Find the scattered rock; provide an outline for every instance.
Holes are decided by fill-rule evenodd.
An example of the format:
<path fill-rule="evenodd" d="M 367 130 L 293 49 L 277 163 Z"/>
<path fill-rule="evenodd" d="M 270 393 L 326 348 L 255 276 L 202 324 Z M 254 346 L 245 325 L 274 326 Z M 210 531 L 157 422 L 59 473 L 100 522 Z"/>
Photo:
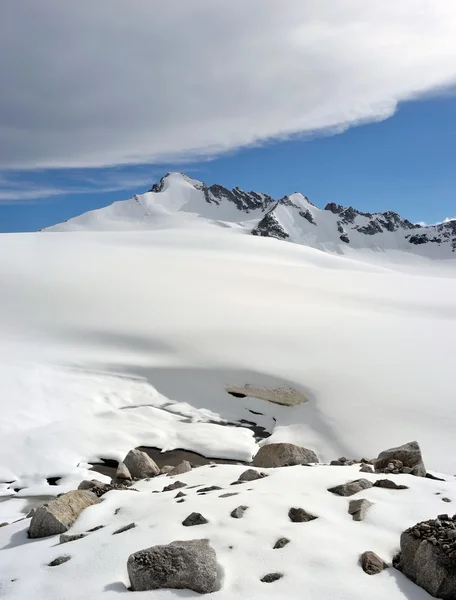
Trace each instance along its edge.
<path fill-rule="evenodd" d="M 374 473 L 374 469 L 370 465 L 366 464 L 363 463 L 360 468 L 360 472 L 369 473 Z"/>
<path fill-rule="evenodd" d="M 273 547 L 273 549 L 280 549 L 287 545 L 290 541 L 289 539 L 285 538 L 281 538 L 277 540 Z"/>
<path fill-rule="evenodd" d="M 183 492 L 181 491 L 177 493 L 175 497 L 176 498 L 186 497 L 185 496 L 187 495 Z"/>
<path fill-rule="evenodd" d="M 165 492 L 169 491 L 173 491 L 177 489 L 182 488 L 187 486 L 187 484 L 179 481 L 177 481 L 165 487 L 164 487 L 162 491 Z"/>
<path fill-rule="evenodd" d="M 279 573 L 270 573 L 266 575 L 260 580 L 263 582 L 269 583 L 274 582 L 282 578 L 283 576 L 283 574 Z"/>
<path fill-rule="evenodd" d="M 403 532 L 400 539 L 401 554 L 397 567 L 403 574 L 432 595 L 443 600 L 454 600 L 456 596 L 456 515 L 451 518 L 447 515 L 440 515 L 439 518 L 419 523 Z"/>
<path fill-rule="evenodd" d="M 451 499 L 447 497 L 442 497 L 442 499 L 441 500 L 448 503 L 451 502 Z"/>
<path fill-rule="evenodd" d="M 153 547 L 134 553 L 128 558 L 127 567 L 132 589 L 136 591 L 142 591 L 160 589 L 187 589 L 199 593 L 210 593 L 216 591 L 217 577 L 217 568 L 216 553 L 207 540 L 177 541 L 167 545 Z"/>
<path fill-rule="evenodd" d="M 340 496 L 350 496 L 355 494 L 363 490 L 373 487 L 373 483 L 366 479 L 359 479 L 350 482 L 333 487 L 328 489 L 328 491 Z"/>
<path fill-rule="evenodd" d="M 230 514 L 231 517 L 238 519 L 242 518 L 245 512 L 248 508 L 247 506 L 243 505 L 241 505 L 234 509 Z"/>
<path fill-rule="evenodd" d="M 95 532 L 105 527 L 103 526 L 105 525 L 99 525 L 87 530 L 87 533 L 90 533 Z"/>
<path fill-rule="evenodd" d="M 371 551 L 366 551 L 361 556 L 361 565 L 365 573 L 370 575 L 374 575 L 379 573 L 383 571 L 388 566 L 378 555 Z"/>
<path fill-rule="evenodd" d="M 429 473 L 426 473 L 425 477 L 432 480 L 441 481 L 446 481 L 445 479 L 438 477 L 428 472 Z"/>
<path fill-rule="evenodd" d="M 396 484 L 394 481 L 386 479 L 380 479 L 382 480 L 378 480 L 373 484 L 375 488 L 376 487 L 388 489 L 402 490 L 403 489 L 409 489 L 408 486 Z"/>
<path fill-rule="evenodd" d="M 198 494 L 205 493 L 213 491 L 221 490 L 224 489 L 218 486 L 209 486 L 211 487 L 202 488 L 198 490 L 197 491 Z"/>
<path fill-rule="evenodd" d="M 0 528 L 3 527 L 7 526 L 10 524 L 7 522 L 3 522 L 1 523 L 0 524 Z"/>
<path fill-rule="evenodd" d="M 58 566 L 70 560 L 71 558 L 71 556 L 65 555 L 63 556 L 58 557 L 49 563 L 48 566 L 51 567 Z"/>
<path fill-rule="evenodd" d="M 290 508 L 288 515 L 292 522 L 309 522 L 316 519 L 318 518 L 301 508 Z"/>
<path fill-rule="evenodd" d="M 123 461 L 133 478 L 142 479 L 159 475 L 160 470 L 156 463 L 144 452 L 137 449 L 131 449 Z"/>
<path fill-rule="evenodd" d="M 261 473 L 253 469 L 249 469 L 245 471 L 239 476 L 238 482 L 248 482 L 256 480 L 261 479 L 267 476 L 267 474 L 265 473 Z"/>
<path fill-rule="evenodd" d="M 61 534 L 59 539 L 60 543 L 61 544 L 62 544 L 78 540 L 83 538 L 86 537 L 86 533 L 82 533 L 78 534 Z"/>
<path fill-rule="evenodd" d="M 177 468 L 171 465 L 164 465 L 164 466 L 160 468 L 160 474 L 162 475 L 166 475 L 175 468 Z"/>
<path fill-rule="evenodd" d="M 306 463 L 314 463 L 318 462 L 318 458 L 314 451 L 289 443 L 276 443 L 272 444 L 267 444 L 261 447 L 259 451 L 255 456 L 253 460 L 253 465 L 257 467 L 268 468 L 298 465 Z"/>
<path fill-rule="evenodd" d="M 330 462 L 330 466 L 351 466 L 356 463 L 356 461 L 347 459 L 346 457 L 341 457 L 337 460 L 333 460 Z"/>
<path fill-rule="evenodd" d="M 391 472 L 391 466 L 395 467 L 392 471 L 404 472 L 404 468 L 412 475 L 426 477 L 426 470 L 423 461 L 419 445 L 415 440 L 398 447 L 386 450 L 380 453 L 374 464 L 376 472 Z M 396 468 L 399 464 L 403 465 L 399 468 Z"/>
<path fill-rule="evenodd" d="M 362 521 L 365 517 L 369 508 L 374 504 L 366 499 L 361 498 L 359 499 L 349 501 L 349 507 L 348 511 L 350 515 L 352 515 L 353 520 L 358 521 Z"/>
<path fill-rule="evenodd" d="M 208 520 L 203 517 L 200 513 L 192 512 L 182 523 L 183 526 L 193 526 L 207 524 Z"/>
<path fill-rule="evenodd" d="M 227 498 L 233 496 L 238 495 L 238 492 L 234 492 L 230 493 L 225 493 L 219 496 L 219 498 Z"/>
<path fill-rule="evenodd" d="M 75 490 L 62 495 L 43 506 L 37 508 L 31 520 L 28 532 L 29 538 L 38 538 L 65 533 L 74 523 L 83 510 L 87 507 L 100 502 L 96 495 L 89 491 L 81 490 Z"/>
<path fill-rule="evenodd" d="M 185 502 L 185 498 L 181 498 L 177 500 L 176 503 L 181 503 Z"/>
<path fill-rule="evenodd" d="M 188 472 L 192 470 L 192 466 L 190 462 L 188 461 L 183 461 L 178 465 L 168 472 L 167 476 L 169 476 L 180 475 Z"/>
<path fill-rule="evenodd" d="M 118 466 L 116 471 L 115 482 L 129 482 L 132 480 L 132 476 L 128 468 L 127 467 L 124 462 L 121 462 Z"/>
<path fill-rule="evenodd" d="M 113 490 L 127 490 L 125 489 L 133 490 L 125 486 L 131 482 L 125 480 L 114 480 L 116 481 L 120 481 L 120 483 L 114 483 L 116 482 L 110 484 L 101 482 L 97 480 L 84 480 L 79 484 L 78 489 L 90 491 L 98 497 L 100 497 L 106 493 Z"/>
<path fill-rule="evenodd" d="M 116 535 L 127 531 L 136 527 L 136 523 L 133 522 L 129 524 L 122 527 L 115 531 L 114 531 L 112 535 Z"/>

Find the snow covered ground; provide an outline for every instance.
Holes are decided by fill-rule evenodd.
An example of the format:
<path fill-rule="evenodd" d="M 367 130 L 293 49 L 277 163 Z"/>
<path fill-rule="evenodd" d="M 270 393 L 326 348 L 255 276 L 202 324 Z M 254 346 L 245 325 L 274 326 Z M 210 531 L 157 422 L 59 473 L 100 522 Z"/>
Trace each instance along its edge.
<path fill-rule="evenodd" d="M 246 235 L 242 228 L 224 228 L 196 220 L 169 223 L 157 230 L 50 232 L 0 235 L 0 408 L 0 519 L 9 522 L 24 515 L 33 496 L 53 495 L 73 488 L 88 474 L 89 463 L 105 458 L 121 460 L 130 448 L 141 445 L 192 450 L 208 456 L 248 461 L 259 448 L 250 429 L 223 425 L 244 419 L 257 422 L 273 434 L 267 441 L 289 441 L 315 450 L 323 462 L 342 456 L 372 458 L 385 448 L 418 439 L 427 469 L 451 475 L 456 472 L 454 378 L 456 323 L 456 260 L 432 260 L 407 253 L 350 250 L 342 256 L 299 245 Z M 212 539 L 226 574 L 219 598 L 299 598 L 303 589 L 311 599 L 427 598 L 426 594 L 392 571 L 370 578 L 361 571 L 354 557 L 364 550 L 375 550 L 390 562 L 402 530 L 416 521 L 449 511 L 436 492 L 456 500 L 456 485 L 403 476 L 410 491 L 368 490 L 364 496 L 377 502 L 366 522 L 355 524 L 347 513 L 346 500 L 332 496 L 325 488 L 359 477 L 355 466 L 281 469 L 231 499 L 193 498 L 176 506 L 163 495 L 150 496 L 151 489 L 162 489 L 163 479 L 141 484 L 142 494 L 112 491 L 101 505 L 88 509 L 74 527 L 77 532 L 104 523 L 107 527 L 65 547 L 75 558 L 51 572 L 45 565 L 59 554 L 55 539 L 26 541 L 26 520 L 0 529 L 1 595 L 10 598 L 56 598 L 114 597 L 126 588 L 125 561 L 129 553 L 151 545 L 196 536 L 179 525 L 184 517 L 195 509 L 209 514 L 210 525 L 197 528 L 196 535 Z M 249 385 L 297 388 L 309 401 L 294 407 L 279 406 L 259 399 L 231 397 L 225 387 Z M 227 486 L 244 467 L 224 466 L 212 470 L 207 466 L 181 477 L 186 483 Z M 315 511 L 320 520 L 298 525 L 287 522 L 287 509 L 294 505 Z M 270 586 L 258 582 L 260 575 L 282 569 L 286 576 Z M 234 525 L 228 511 L 244 502 L 253 508 Z M 139 527 L 111 539 L 111 529 L 135 520 Z M 164 591 L 148 594 L 152 598 L 194 597 L 193 593 Z M 290 534 L 292 542 L 287 548 L 271 551 L 274 538 Z M 62 477 L 57 486 L 48 486 L 48 477 Z"/>

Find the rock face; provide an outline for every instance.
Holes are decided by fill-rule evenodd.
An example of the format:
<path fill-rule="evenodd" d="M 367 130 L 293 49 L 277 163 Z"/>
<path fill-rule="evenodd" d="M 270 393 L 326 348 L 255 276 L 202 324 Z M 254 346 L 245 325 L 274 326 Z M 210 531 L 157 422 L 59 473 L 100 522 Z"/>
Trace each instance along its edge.
<path fill-rule="evenodd" d="M 180 475 L 188 472 L 192 470 L 192 466 L 190 462 L 188 461 L 184 461 L 178 465 L 170 470 L 167 474 L 167 476 L 171 476 Z"/>
<path fill-rule="evenodd" d="M 31 520 L 28 532 L 29 538 L 39 538 L 64 533 L 74 524 L 78 517 L 84 509 L 99 502 L 99 500 L 96 495 L 89 491 L 80 490 L 71 491 L 51 501 L 47 504 L 37 508 Z"/>
<path fill-rule="evenodd" d="M 160 470 L 156 463 L 145 453 L 136 449 L 132 449 L 125 458 L 123 462 L 133 478 L 142 479 L 149 477 L 154 477 L 160 473 Z"/>
<path fill-rule="evenodd" d="M 366 551 L 361 556 L 361 565 L 365 573 L 370 575 L 374 575 L 379 573 L 384 570 L 388 566 L 384 562 L 378 555 L 371 551 Z"/>
<path fill-rule="evenodd" d="M 420 523 L 402 533 L 400 541 L 401 552 L 397 568 L 406 576 L 427 591 L 431 595 L 444 600 L 454 600 L 456 596 L 456 514 L 452 519 L 445 515 L 441 515 L 436 519 Z"/>
<path fill-rule="evenodd" d="M 350 496 L 355 494 L 363 490 L 373 487 L 373 483 L 365 479 L 360 479 L 330 488 L 327 490 L 337 495 L 344 496 Z"/>
<path fill-rule="evenodd" d="M 128 558 L 127 567 L 132 589 L 136 591 L 143 591 L 169 588 L 174 589 L 186 589 L 201 593 L 210 593 L 216 591 L 217 581 L 217 566 L 216 553 L 207 540 L 202 540 L 179 541 L 173 542 L 169 545 L 157 546 L 136 552 Z"/>
<path fill-rule="evenodd" d="M 354 521 L 360 521 L 364 520 L 368 510 L 374 504 L 366 499 L 360 498 L 362 499 L 350 500 L 348 512 L 352 517 Z"/>
<path fill-rule="evenodd" d="M 262 446 L 256 455 L 253 460 L 253 465 L 257 467 L 268 468 L 298 465 L 318 462 L 318 457 L 313 451 L 290 443 L 276 443 Z"/>
<path fill-rule="evenodd" d="M 426 476 L 426 470 L 423 461 L 419 445 L 416 441 L 412 441 L 401 446 L 383 451 L 374 462 L 375 472 L 409 473 L 413 475 L 422 477 Z"/>
<path fill-rule="evenodd" d="M 296 523 L 299 522 L 309 522 L 318 518 L 301 508 L 290 508 L 288 515 L 291 521 Z"/>

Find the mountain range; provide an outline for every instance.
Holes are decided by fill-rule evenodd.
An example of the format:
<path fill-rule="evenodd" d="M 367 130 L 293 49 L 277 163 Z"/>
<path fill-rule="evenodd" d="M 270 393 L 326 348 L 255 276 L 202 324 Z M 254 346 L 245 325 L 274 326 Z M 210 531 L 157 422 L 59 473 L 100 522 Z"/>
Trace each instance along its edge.
<path fill-rule="evenodd" d="M 333 202 L 320 209 L 301 193 L 294 193 L 277 200 L 264 193 L 251 191 L 247 192 L 236 187 L 231 190 L 216 184 L 210 186 L 180 173 L 168 173 L 147 192 L 94 211 L 90 211 L 49 228 L 45 231 L 69 231 L 92 230 L 96 231 L 143 230 L 181 227 L 216 226 L 234 229 L 247 234 L 276 238 L 330 252 L 345 253 L 347 247 L 377 251 L 399 250 L 427 256 L 433 258 L 448 258 L 456 256 L 456 219 L 433 225 L 415 224 L 392 211 L 373 213 L 362 212 L 352 207 L 345 207 Z"/>

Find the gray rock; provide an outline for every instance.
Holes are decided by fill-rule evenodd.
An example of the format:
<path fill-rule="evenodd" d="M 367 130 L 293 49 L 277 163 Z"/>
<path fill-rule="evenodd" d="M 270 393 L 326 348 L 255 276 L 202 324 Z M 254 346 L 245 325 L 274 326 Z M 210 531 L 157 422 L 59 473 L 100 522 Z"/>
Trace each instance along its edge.
<path fill-rule="evenodd" d="M 184 461 L 178 465 L 168 472 L 167 476 L 171 476 L 180 475 L 188 472 L 192 470 L 192 467 L 190 462 L 188 461 Z"/>
<path fill-rule="evenodd" d="M 34 514 L 36 509 L 34 508 L 32 508 L 27 514 L 25 518 L 28 519 L 28 518 L 32 518 Z"/>
<path fill-rule="evenodd" d="M 352 515 L 353 520 L 358 521 L 362 521 L 365 517 L 369 508 L 374 504 L 367 499 L 359 498 L 361 499 L 351 500 L 350 502 L 348 511 L 350 515 Z"/>
<path fill-rule="evenodd" d="M 59 539 L 60 543 L 61 544 L 62 544 L 78 540 L 84 538 L 88 534 L 84 533 L 79 533 L 81 534 L 61 534 Z"/>
<path fill-rule="evenodd" d="M 142 479 L 159 475 L 160 470 L 156 463 L 144 452 L 137 449 L 131 449 L 123 461 L 133 478 Z"/>
<path fill-rule="evenodd" d="M 374 469 L 370 465 L 366 464 L 362 464 L 360 468 L 360 472 L 369 473 L 374 473 Z"/>
<path fill-rule="evenodd" d="M 261 578 L 261 582 L 264 582 L 269 583 L 274 582 L 282 578 L 283 576 L 283 574 L 274 572 L 276 573 L 270 573 Z"/>
<path fill-rule="evenodd" d="M 417 476 L 426 477 L 426 470 L 423 461 L 419 445 L 415 440 L 398 447 L 389 449 L 380 453 L 374 464 L 376 472 L 388 472 L 389 465 L 393 465 L 398 464 L 393 461 L 400 461 L 404 467 L 411 469 L 411 474 Z"/>
<path fill-rule="evenodd" d="M 401 535 L 400 543 L 401 549 L 400 561 L 397 567 L 407 577 L 432 595 L 443 600 L 454 600 L 456 596 L 456 551 L 454 557 L 448 556 L 442 547 L 432 542 L 430 537 L 428 540 L 416 536 L 412 531 L 408 530 Z"/>
<path fill-rule="evenodd" d="M 161 589 L 187 589 L 199 593 L 210 593 L 216 591 L 217 583 L 217 566 L 216 553 L 207 540 L 177 541 L 167 545 L 153 547 L 133 553 L 128 559 L 127 567 L 132 589 L 136 591 L 141 591 Z"/>
<path fill-rule="evenodd" d="M 448 503 L 451 502 L 451 499 L 447 497 L 442 497 L 442 499 L 441 500 Z"/>
<path fill-rule="evenodd" d="M 245 512 L 248 508 L 248 506 L 242 505 L 234 509 L 230 514 L 231 517 L 238 519 L 242 518 Z"/>
<path fill-rule="evenodd" d="M 71 556 L 65 555 L 63 556 L 58 557 L 49 563 L 48 566 L 51 567 L 58 566 L 70 560 L 71 558 Z"/>
<path fill-rule="evenodd" d="M 182 488 L 187 486 L 188 485 L 183 482 L 177 481 L 164 487 L 162 491 L 164 492 L 171 491 Z"/>
<path fill-rule="evenodd" d="M 225 493 L 220 495 L 219 498 L 227 498 L 233 496 L 238 495 L 238 492 L 233 492 L 229 493 Z"/>
<path fill-rule="evenodd" d="M 186 496 L 187 494 L 182 491 L 181 491 L 176 494 L 175 498 L 181 498 Z"/>
<path fill-rule="evenodd" d="M 8 526 L 9 524 L 9 522 L 3 522 L 1 523 L 0 524 L 0 528 L 3 527 Z"/>
<path fill-rule="evenodd" d="M 116 472 L 116 478 L 115 476 L 116 481 L 130 481 L 132 480 L 132 476 L 129 470 L 123 461 L 118 466 Z"/>
<path fill-rule="evenodd" d="M 170 465 L 164 465 L 164 466 L 160 468 L 160 474 L 162 475 L 166 475 L 175 468 L 174 466 Z"/>
<path fill-rule="evenodd" d="M 122 480 L 116 479 L 111 483 L 104 483 L 97 480 L 84 480 L 79 484 L 78 489 L 90 491 L 98 497 L 100 497 L 106 493 L 113 490 L 124 490 L 128 489 L 131 490 L 134 488 L 130 488 L 126 485 L 130 482 L 127 480 Z"/>
<path fill-rule="evenodd" d="M 281 538 L 277 540 L 273 547 L 273 549 L 280 549 L 287 545 L 290 541 L 288 538 Z"/>
<path fill-rule="evenodd" d="M 115 535 L 120 534 L 136 527 L 136 523 L 133 522 L 129 524 L 122 527 L 115 531 L 114 531 L 112 535 Z"/>
<path fill-rule="evenodd" d="M 205 494 L 208 492 L 220 490 L 222 490 L 222 488 L 218 486 L 210 486 L 208 487 L 199 489 L 197 492 L 199 494 Z"/>
<path fill-rule="evenodd" d="M 366 551 L 361 556 L 361 565 L 365 573 L 370 575 L 374 575 L 379 573 L 384 570 L 388 566 L 386 564 L 378 555 L 371 551 Z"/>
<path fill-rule="evenodd" d="M 31 520 L 28 532 L 29 538 L 38 538 L 65 533 L 74 524 L 78 517 L 84 509 L 99 502 L 99 500 L 96 495 L 89 491 L 83 490 L 75 490 L 62 495 L 43 506 L 37 508 Z"/>
<path fill-rule="evenodd" d="M 187 526 L 193 526 L 207 524 L 208 520 L 203 517 L 204 516 L 199 513 L 193 512 L 182 522 L 182 525 Z"/>
<path fill-rule="evenodd" d="M 401 484 L 397 484 L 393 481 L 388 479 L 381 479 L 376 481 L 373 485 L 376 487 L 388 489 L 402 490 L 403 489 L 410 489 L 406 486 Z"/>
<path fill-rule="evenodd" d="M 314 451 L 289 443 L 277 443 L 273 444 L 267 444 L 261 447 L 259 451 L 255 456 L 253 460 L 253 465 L 257 467 L 264 468 L 282 467 L 287 466 L 299 465 L 307 463 L 314 463 L 318 462 L 318 458 Z"/>
<path fill-rule="evenodd" d="M 267 474 L 258 472 L 254 469 L 249 469 L 245 471 L 239 476 L 239 477 L 238 481 L 243 482 L 248 482 L 256 480 L 261 479 L 267 476 Z"/>
<path fill-rule="evenodd" d="M 290 508 L 288 515 L 291 521 L 296 523 L 299 522 L 309 522 L 318 518 L 301 508 Z"/>
<path fill-rule="evenodd" d="M 365 479 L 359 479 L 353 481 L 330 488 L 327 490 L 337 495 L 344 496 L 350 496 L 355 494 L 363 490 L 373 487 L 373 483 Z"/>

